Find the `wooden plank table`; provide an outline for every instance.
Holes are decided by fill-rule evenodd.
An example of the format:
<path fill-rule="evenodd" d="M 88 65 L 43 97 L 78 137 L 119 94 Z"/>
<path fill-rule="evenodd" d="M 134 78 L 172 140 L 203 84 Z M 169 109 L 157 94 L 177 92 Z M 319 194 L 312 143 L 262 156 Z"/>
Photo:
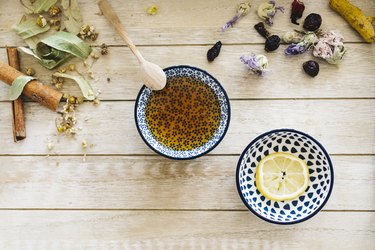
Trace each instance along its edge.
<path fill-rule="evenodd" d="M 79 107 L 77 114 L 78 126 L 82 128 L 74 139 L 56 135 L 55 120 L 57 114 L 33 102 L 25 103 L 27 139 L 18 143 L 13 142 L 10 104 L 6 85 L 0 84 L 0 249 L 173 249 L 178 248 L 225 249 L 375 249 L 375 46 L 364 42 L 343 19 L 329 8 L 327 0 L 308 1 L 304 16 L 312 12 L 320 13 L 323 19 L 322 29 L 339 29 L 345 38 L 348 54 L 338 67 L 321 62 L 321 73 L 313 79 L 302 71 L 301 63 L 313 57 L 309 53 L 289 58 L 283 54 L 284 45 L 274 53 L 268 53 L 271 73 L 262 78 L 249 74 L 238 58 L 243 54 L 263 53 L 263 40 L 252 27 L 259 20 L 254 10 L 263 1 L 253 0 L 251 12 L 223 34 L 219 28 L 234 15 L 238 1 L 177 1 L 161 0 L 156 2 L 160 12 L 154 16 L 147 16 L 146 9 L 154 2 L 144 0 L 110 1 L 128 28 L 128 32 L 147 59 L 164 67 L 183 64 L 203 68 L 215 76 L 229 93 L 232 109 L 232 119 L 227 135 L 217 148 L 207 155 L 191 161 L 175 161 L 158 156 L 145 145 L 136 130 L 133 113 L 135 99 L 141 85 L 137 77 L 137 62 L 103 17 L 94 1 L 79 0 L 85 22 L 95 25 L 100 34 L 93 46 L 98 46 L 104 42 L 110 46 L 109 54 L 100 58 L 94 66 L 95 78 L 92 82 L 93 88 L 102 90 L 100 105 L 86 103 Z M 246 145 L 257 135 L 268 130 L 283 127 L 295 128 L 307 132 L 321 142 L 332 156 L 335 173 L 335 183 L 332 196 L 322 211 L 306 222 L 288 226 L 273 225 L 261 220 L 247 211 L 237 193 L 235 183 L 235 169 L 240 154 Z M 25 44 L 10 28 L 23 16 L 19 1 L 0 1 L 0 60 L 6 61 L 6 46 L 19 46 Z M 280 4 L 286 6 L 286 14 L 278 13 L 271 31 L 278 34 L 297 28 L 289 19 L 291 1 L 281 0 Z M 22 67 L 33 66 L 41 82 L 50 83 L 51 72 L 36 64 L 32 57 L 21 55 Z M 223 42 L 222 53 L 212 64 L 206 61 L 206 52 L 218 39 Z M 351 0 L 369 15 L 375 14 L 375 0 Z M 67 81 L 62 91 L 78 95 L 80 89 L 72 82 Z M 82 150 L 81 143 L 83 139 L 94 146 Z M 48 150 L 47 143 L 53 143 L 54 149 Z"/>

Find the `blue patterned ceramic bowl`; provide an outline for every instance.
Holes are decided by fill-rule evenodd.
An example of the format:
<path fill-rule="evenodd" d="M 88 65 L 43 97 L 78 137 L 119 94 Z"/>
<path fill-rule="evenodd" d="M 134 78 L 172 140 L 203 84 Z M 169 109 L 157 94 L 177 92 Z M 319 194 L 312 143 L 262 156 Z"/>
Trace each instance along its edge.
<path fill-rule="evenodd" d="M 194 67 L 181 65 L 164 69 L 168 80 L 172 77 L 190 77 L 206 84 L 212 89 L 219 103 L 220 109 L 220 120 L 217 128 L 210 140 L 203 145 L 190 150 L 175 150 L 168 147 L 158 141 L 151 132 L 146 122 L 146 109 L 149 98 L 151 94 L 151 90 L 145 86 L 142 87 L 138 95 L 135 105 L 135 116 L 136 126 L 142 138 L 150 148 L 159 154 L 172 159 L 192 159 L 203 155 L 207 153 L 217 146 L 226 134 L 230 120 L 230 106 L 228 97 L 225 91 L 219 82 L 215 78 L 205 71 Z"/>
<path fill-rule="evenodd" d="M 269 222 L 279 224 L 292 224 L 304 221 L 312 217 L 320 211 L 326 203 L 332 191 L 334 178 L 333 167 L 329 155 L 320 143 L 310 136 L 302 132 L 290 129 L 279 129 L 267 132 L 254 139 L 246 148 L 243 152 L 238 162 L 236 176 L 237 189 L 242 200 L 249 210 L 262 219 Z M 272 201 L 263 196 L 257 189 L 255 173 L 258 163 L 266 156 L 276 152 L 283 152 L 293 154 L 306 162 L 309 168 L 310 180 L 309 185 L 304 193 L 295 199 L 288 201 Z"/>

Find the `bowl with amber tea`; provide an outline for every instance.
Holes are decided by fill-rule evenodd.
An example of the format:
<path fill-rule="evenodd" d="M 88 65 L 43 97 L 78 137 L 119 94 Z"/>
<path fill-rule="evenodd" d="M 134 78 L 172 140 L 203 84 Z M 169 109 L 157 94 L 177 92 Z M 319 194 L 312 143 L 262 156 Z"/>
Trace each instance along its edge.
<path fill-rule="evenodd" d="M 238 162 L 236 176 L 236 180 L 238 192 L 243 202 L 250 211 L 263 220 L 273 223 L 287 225 L 302 222 L 316 215 L 323 207 L 329 199 L 333 187 L 334 177 L 333 167 L 328 153 L 318 141 L 309 135 L 303 132 L 291 129 L 276 129 L 260 135 L 251 142 L 244 150 Z"/>
<path fill-rule="evenodd" d="M 137 128 L 140 135 L 146 144 L 153 150 L 159 154 L 172 159 L 192 159 L 203 155 L 207 153 L 217 146 L 226 134 L 230 120 L 230 106 L 228 97 L 224 89 L 221 85 L 212 75 L 201 69 L 189 66 L 175 66 L 164 69 L 167 77 L 167 83 L 164 89 L 157 91 L 153 91 L 145 86 L 142 87 L 138 95 L 135 106 L 135 119 Z"/>

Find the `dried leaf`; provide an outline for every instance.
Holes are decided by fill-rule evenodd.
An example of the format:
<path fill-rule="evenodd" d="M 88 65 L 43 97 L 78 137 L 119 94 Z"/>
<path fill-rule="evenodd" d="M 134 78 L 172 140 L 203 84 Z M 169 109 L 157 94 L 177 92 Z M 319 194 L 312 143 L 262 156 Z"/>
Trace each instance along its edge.
<path fill-rule="evenodd" d="M 48 10 L 52 5 L 56 4 L 57 0 L 37 0 L 31 5 L 27 5 L 21 0 L 21 3 L 25 8 L 27 12 L 28 13 L 33 14 L 33 13 L 35 14 L 48 11 Z"/>
<path fill-rule="evenodd" d="M 53 76 L 58 77 L 67 78 L 76 81 L 80 88 L 84 97 L 89 100 L 94 100 L 95 98 L 94 92 L 90 84 L 81 76 L 76 76 L 68 74 L 56 72 L 56 73 L 53 74 Z"/>
<path fill-rule="evenodd" d="M 41 65 L 48 69 L 52 69 L 63 63 L 72 57 L 72 55 L 61 51 L 64 54 L 60 54 L 57 56 L 50 56 L 51 52 L 49 53 L 45 53 L 39 52 L 39 54 L 35 53 L 34 52 L 33 50 L 23 47 L 19 47 L 18 49 L 22 52 L 35 57 Z"/>
<path fill-rule="evenodd" d="M 35 77 L 20 75 L 22 76 L 17 77 L 12 83 L 12 84 L 9 89 L 9 95 L 11 101 L 15 100 L 21 95 L 24 88 L 28 82 L 37 78 L 33 78 Z"/>
<path fill-rule="evenodd" d="M 92 50 L 90 46 L 89 46 L 75 35 L 71 33 L 65 32 L 60 31 L 51 36 L 44 39 L 41 42 L 51 47 L 71 54 L 84 60 L 85 59 L 89 56 Z"/>
<path fill-rule="evenodd" d="M 78 4 L 76 0 L 61 0 L 61 4 L 64 10 L 64 15 L 68 18 L 64 23 L 65 26 L 67 30 L 68 31 L 75 34 L 78 34 L 83 23 L 82 18 Z"/>
<path fill-rule="evenodd" d="M 13 25 L 13 30 L 23 39 L 31 38 L 32 37 L 38 34 L 43 33 L 49 30 L 50 28 L 51 27 L 47 24 L 46 26 L 42 27 L 41 27 L 36 24 L 36 20 L 33 19 L 25 20 L 22 18 L 20 23 L 14 26 Z"/>

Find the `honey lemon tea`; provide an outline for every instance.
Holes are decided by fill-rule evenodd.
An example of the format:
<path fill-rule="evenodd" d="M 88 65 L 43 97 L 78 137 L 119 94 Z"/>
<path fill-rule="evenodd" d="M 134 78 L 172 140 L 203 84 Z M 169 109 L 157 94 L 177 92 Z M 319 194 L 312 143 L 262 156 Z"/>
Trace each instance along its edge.
<path fill-rule="evenodd" d="M 168 148 L 179 151 L 190 150 L 197 148 L 208 142 L 212 138 L 219 126 L 221 110 L 219 101 L 213 89 L 204 82 L 196 78 L 185 76 L 176 76 L 168 78 L 166 86 L 162 91 L 153 91 L 149 96 L 145 110 L 145 117 L 146 123 L 151 133 L 155 139 Z"/>

